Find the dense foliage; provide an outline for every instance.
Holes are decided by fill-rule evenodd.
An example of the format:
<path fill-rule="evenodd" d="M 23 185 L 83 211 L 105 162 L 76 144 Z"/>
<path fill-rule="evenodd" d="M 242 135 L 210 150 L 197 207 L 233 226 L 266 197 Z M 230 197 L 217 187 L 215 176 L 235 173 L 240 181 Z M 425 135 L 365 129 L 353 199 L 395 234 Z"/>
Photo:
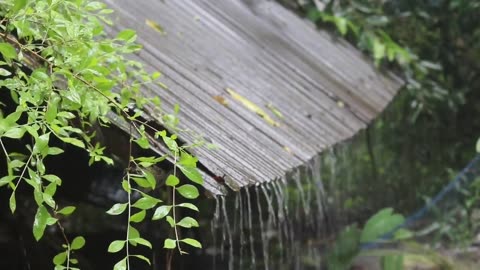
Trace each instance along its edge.
<path fill-rule="evenodd" d="M 146 219 L 148 209 L 155 209 L 152 220 L 165 219 L 174 232 L 172 239 L 165 237 L 164 248 L 177 249 L 182 254 L 186 253 L 182 248 L 184 244 L 199 248 L 201 244 L 193 238 L 180 238 L 179 227 L 187 228 L 198 227 L 198 222 L 192 217 L 179 217 L 176 208 L 182 208 L 199 211 L 195 205 L 187 202 L 179 203 L 174 196 L 180 196 L 189 200 L 197 198 L 200 192 L 194 185 L 180 183 L 180 172 L 188 179 L 197 184 L 202 184 L 202 178 L 196 167 L 197 159 L 185 150 L 190 146 L 180 146 L 177 142 L 177 135 L 168 132 L 175 132 L 178 109 L 171 115 L 160 110 L 158 99 L 146 99 L 140 95 L 140 87 L 158 80 L 160 72 L 149 74 L 143 68 L 141 63 L 129 60 L 128 55 L 142 49 L 135 41 L 136 35 L 133 30 L 127 29 L 120 32 L 113 38 L 107 37 L 103 27 L 112 23 L 107 15 L 113 12 L 100 2 L 81 0 L 60 1 L 56 0 L 7 0 L 0 3 L 0 77 L 1 94 L 0 121 L 0 149 L 5 162 L 5 169 L 0 176 L 0 187 L 10 190 L 9 205 L 12 214 L 17 210 L 17 193 L 20 186 L 28 185 L 37 208 L 33 224 L 33 235 L 37 241 L 42 238 L 47 227 L 57 225 L 64 238 L 63 251 L 52 259 L 56 269 L 78 269 L 75 251 L 83 247 L 86 240 L 82 235 L 69 240 L 62 224 L 66 217 L 75 211 L 75 206 L 65 206 L 56 201 L 57 188 L 61 189 L 62 179 L 51 172 L 48 161 L 54 156 L 62 155 L 67 144 L 83 149 L 89 153 L 90 164 L 101 162 L 111 165 L 123 166 L 124 176 L 121 185 L 126 195 L 127 201 L 113 205 L 107 213 L 111 215 L 127 214 L 125 238 L 111 242 L 108 251 L 112 253 L 124 252 L 123 258 L 115 265 L 115 269 L 130 269 L 130 259 L 135 258 L 151 263 L 143 254 L 133 254 L 128 247 L 138 245 L 152 248 L 152 244 L 142 236 L 135 226 Z M 115 155 L 115 149 L 107 149 L 98 133 L 111 126 L 111 114 L 115 114 L 128 124 L 127 157 Z M 169 151 L 162 156 L 139 155 L 137 149 L 149 149 L 152 141 L 162 142 Z M 153 114 L 169 131 L 150 126 L 143 118 L 142 108 L 147 105 L 157 110 Z M 155 179 L 155 168 L 167 158 L 174 165 L 167 179 Z M 163 204 L 162 199 L 149 194 L 162 182 L 171 190 L 169 203 Z M 61 164 L 49 164 L 53 166 L 64 166 Z"/>
<path fill-rule="evenodd" d="M 329 28 L 344 36 L 356 46 L 371 55 L 379 69 L 392 69 L 407 81 L 406 88 L 381 117 L 370 126 L 367 132 L 358 139 L 367 142 L 357 147 L 358 151 L 346 156 L 345 166 L 349 168 L 341 176 L 346 182 L 339 187 L 364 195 L 364 186 L 347 181 L 354 175 L 368 186 L 374 185 L 388 194 L 373 194 L 374 201 L 384 201 L 386 205 L 394 205 L 401 209 L 411 210 L 421 202 L 423 196 L 433 194 L 452 176 L 449 168 L 458 169 L 465 165 L 474 153 L 474 145 L 480 131 L 480 123 L 475 116 L 480 112 L 475 102 L 480 96 L 476 90 L 480 85 L 479 67 L 480 51 L 480 24 L 476 17 L 480 10 L 480 1 L 449 1 L 445 0 L 417 1 L 400 0 L 384 1 L 367 1 L 359 0 L 333 1 L 298 1 L 306 4 L 297 7 L 310 19 L 315 21 L 322 28 Z M 349 151 L 350 146 L 339 146 L 338 152 Z M 290 3 L 297 1 L 283 1 Z"/>

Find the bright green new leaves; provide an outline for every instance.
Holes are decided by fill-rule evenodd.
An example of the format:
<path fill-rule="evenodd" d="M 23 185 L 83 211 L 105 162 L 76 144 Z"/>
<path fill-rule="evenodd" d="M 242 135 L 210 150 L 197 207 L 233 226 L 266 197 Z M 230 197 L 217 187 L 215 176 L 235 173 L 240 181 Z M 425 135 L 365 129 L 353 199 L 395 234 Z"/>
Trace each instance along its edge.
<path fill-rule="evenodd" d="M 163 205 L 165 206 L 161 206 L 156 209 L 154 214 L 152 218 L 152 220 L 158 220 L 163 218 L 168 215 L 170 211 L 172 208 L 172 206 Z"/>
<path fill-rule="evenodd" d="M 127 262 L 125 257 L 124 259 L 123 259 L 117 263 L 115 264 L 113 269 L 116 270 L 127 270 Z"/>
<path fill-rule="evenodd" d="M 170 187 L 177 186 L 180 182 L 180 180 L 174 175 L 170 175 L 167 177 L 166 184 L 168 186 L 172 186 Z"/>
<path fill-rule="evenodd" d="M 150 265 L 151 265 L 151 263 L 149 259 L 142 255 L 132 255 L 130 256 L 135 257 L 142 260 L 146 262 Z"/>
<path fill-rule="evenodd" d="M 117 34 L 116 40 L 117 39 L 122 40 L 128 43 L 135 41 L 136 37 L 136 33 L 134 30 L 128 29 L 126 29 Z"/>
<path fill-rule="evenodd" d="M 199 192 L 197 188 L 195 186 L 188 184 L 186 184 L 181 186 L 176 189 L 184 198 L 191 199 L 195 199 L 199 196 Z"/>
<path fill-rule="evenodd" d="M 17 53 L 15 49 L 11 44 L 5 43 L 0 43 L 0 52 L 6 61 L 17 59 Z"/>
<path fill-rule="evenodd" d="M 189 203 L 180 203 L 182 204 L 178 204 L 177 206 L 187 208 L 198 212 L 199 211 L 198 207 L 193 204 Z"/>
<path fill-rule="evenodd" d="M 175 136 L 173 135 L 170 137 L 163 135 L 162 138 L 166 146 L 173 152 L 178 152 L 178 145 L 176 141 L 175 140 Z"/>
<path fill-rule="evenodd" d="M 84 237 L 80 236 L 78 236 L 72 241 L 71 245 L 71 249 L 74 250 L 82 249 L 86 242 Z"/>
<path fill-rule="evenodd" d="M 203 178 L 202 176 L 196 167 L 189 167 L 183 166 L 180 164 L 179 163 L 178 167 L 187 178 L 192 181 L 198 184 L 203 184 Z"/>
<path fill-rule="evenodd" d="M 141 96 L 140 88 L 149 83 L 155 83 L 162 73 L 156 72 L 146 72 L 140 63 L 129 60 L 128 54 L 138 51 L 141 46 L 134 43 L 137 37 L 135 31 L 130 29 L 121 30 L 112 40 L 104 37 L 103 25 L 113 23 L 103 15 L 114 12 L 103 3 L 95 1 L 76 1 L 24 0 L 5 0 L 4 20 L 9 22 L 2 27 L 3 38 L 0 44 L 0 53 L 4 61 L 0 71 L 0 86 L 8 91 L 17 107 L 13 113 L 0 114 L 0 139 L 2 144 L 21 139 L 27 142 L 25 154 L 9 153 L 10 148 L 6 146 L 7 173 L 0 178 L 0 187 L 9 187 L 12 192 L 8 203 L 13 213 L 17 206 L 16 187 L 21 184 L 32 189 L 33 197 L 38 206 L 33 225 L 33 235 L 37 241 L 43 237 L 46 227 L 58 223 L 57 217 L 65 218 L 75 212 L 75 206 L 60 208 L 55 199 L 56 190 L 63 182 L 58 176 L 50 174 L 44 160 L 50 156 L 63 154 L 61 147 L 52 143 L 58 141 L 78 147 L 89 153 L 89 165 L 97 162 L 114 163 L 114 159 L 106 154 L 109 149 L 98 143 L 98 132 L 92 123 L 108 126 L 112 112 L 132 125 L 132 133 L 140 136 L 130 138 L 131 147 L 150 149 L 154 139 L 161 140 L 169 150 L 162 157 L 129 157 L 127 175 L 122 181 L 122 187 L 128 195 L 128 202 L 114 204 L 106 213 L 110 215 L 129 214 L 125 240 L 118 240 L 111 243 L 107 251 L 112 253 L 128 250 L 125 245 L 153 247 L 149 241 L 141 237 L 134 225 L 146 219 L 150 209 L 155 209 L 152 220 L 165 219 L 173 229 L 198 227 L 198 222 L 190 217 L 176 217 L 175 208 L 180 207 L 198 211 L 193 203 L 184 203 L 160 206 L 161 200 L 147 194 L 145 190 L 153 191 L 163 179 L 156 179 L 159 162 L 175 159 L 176 170 L 165 182 L 174 194 L 192 200 L 199 196 L 199 190 L 193 185 L 181 185 L 182 177 L 201 185 L 203 181 L 201 173 L 197 168 L 197 159 L 186 152 L 187 146 L 180 145 L 175 134 L 178 123 L 179 106 L 175 106 L 173 114 L 166 114 L 158 108 L 158 114 L 173 135 L 149 127 L 139 120 L 144 113 L 144 104 L 161 104 L 158 98 L 150 100 Z M 77 263 L 74 252 L 85 245 L 85 239 L 79 236 L 63 245 L 64 249 L 52 259 L 56 269 L 77 269 L 70 266 Z M 127 270 L 129 258 L 135 258 L 151 263 L 145 256 L 131 254 L 127 255 L 114 266 L 114 270 Z M 165 242 L 165 248 L 180 247 L 180 242 L 198 247 L 199 243 L 192 239 L 176 239 Z M 18 64 L 31 68 L 31 73 L 26 73 Z M 40 45 L 37 40 L 49 41 Z M 131 109 L 135 115 L 126 115 Z"/>
<path fill-rule="evenodd" d="M 119 215 L 123 213 L 126 209 L 128 205 L 127 203 L 116 203 L 118 204 L 114 204 L 107 212 L 107 214 L 112 215 Z"/>
<path fill-rule="evenodd" d="M 185 243 L 191 246 L 198 248 L 202 248 L 202 247 L 201 243 L 194 239 L 190 238 L 186 238 L 181 240 L 180 241 Z"/>
<path fill-rule="evenodd" d="M 141 245 L 148 247 L 151 249 L 152 249 L 152 244 L 147 240 L 143 238 L 137 237 L 139 238 L 135 238 L 129 239 L 129 242 L 133 244 L 134 245 L 138 244 Z"/>
<path fill-rule="evenodd" d="M 26 131 L 26 129 L 22 127 L 16 127 L 14 128 L 9 129 L 1 136 L 4 137 L 5 137 L 13 139 L 19 139 L 23 137 Z"/>
<path fill-rule="evenodd" d="M 119 252 L 120 251 L 124 248 L 126 241 L 124 240 L 116 240 L 112 242 L 111 242 L 108 248 L 108 252 L 113 253 Z"/>
<path fill-rule="evenodd" d="M 145 194 L 144 197 L 141 198 L 135 202 L 132 206 L 143 210 L 150 209 L 154 207 L 159 203 L 161 202 L 160 200 L 153 197 L 149 196 Z"/>
<path fill-rule="evenodd" d="M 49 155 L 48 154 L 48 144 L 50 136 L 50 133 L 46 133 L 36 138 L 35 144 L 33 150 L 33 154 L 40 154 L 43 156 Z"/>
<path fill-rule="evenodd" d="M 143 221 L 144 220 L 146 215 L 146 211 L 144 210 L 141 211 L 135 214 L 130 217 L 130 222 L 138 223 Z"/>
<path fill-rule="evenodd" d="M 176 248 L 176 241 L 172 239 L 165 239 L 164 244 L 164 248 L 168 249 L 172 249 Z"/>
<path fill-rule="evenodd" d="M 42 205 L 40 205 L 37 210 L 34 221 L 33 226 L 33 234 L 36 240 L 39 241 L 42 237 L 47 226 L 48 225 L 50 225 L 55 224 L 57 220 L 51 216 L 46 208 Z"/>
<path fill-rule="evenodd" d="M 199 226 L 198 222 L 194 219 L 190 217 L 185 217 L 176 224 L 177 225 L 186 228 L 199 227 Z"/>
<path fill-rule="evenodd" d="M 66 261 L 67 257 L 67 253 L 69 252 L 65 251 L 63 252 L 62 252 L 56 255 L 53 259 L 54 266 L 55 265 L 63 265 Z"/>
<path fill-rule="evenodd" d="M 0 114 L 0 136 L 4 136 L 9 132 L 10 132 L 10 136 L 8 136 L 8 137 L 16 139 L 16 138 L 20 138 L 22 136 L 14 135 L 19 133 L 20 131 L 17 129 L 23 129 L 17 123 L 23 112 L 19 110 L 15 112 L 10 114 L 6 117 L 4 119 Z M 17 131 L 12 132 L 11 129 L 15 129 Z M 22 137 L 24 132 L 23 130 Z"/>
<path fill-rule="evenodd" d="M 151 172 L 147 171 L 146 171 L 141 175 L 134 175 L 132 178 L 132 179 L 135 183 L 141 187 L 146 188 L 155 189 L 156 185 L 156 181 L 155 178 Z"/>
<path fill-rule="evenodd" d="M 203 179 L 202 176 L 198 170 L 196 166 L 198 159 L 189 154 L 185 152 L 181 152 L 180 159 L 177 165 L 177 166 L 188 179 L 200 185 L 204 184 L 203 183 Z"/>

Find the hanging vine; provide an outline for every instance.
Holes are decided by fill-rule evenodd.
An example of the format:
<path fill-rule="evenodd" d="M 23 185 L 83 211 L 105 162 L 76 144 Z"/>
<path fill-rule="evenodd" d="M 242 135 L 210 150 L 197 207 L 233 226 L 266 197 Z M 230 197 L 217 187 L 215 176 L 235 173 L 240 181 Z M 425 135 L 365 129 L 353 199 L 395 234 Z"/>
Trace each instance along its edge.
<path fill-rule="evenodd" d="M 64 150 L 53 143 L 57 141 L 84 149 L 90 156 L 90 164 L 95 162 L 114 163 L 114 159 L 106 154 L 105 148 L 95 139 L 95 126 L 110 126 L 111 122 L 107 114 L 113 112 L 128 122 L 130 131 L 129 156 L 122 184 L 129 200 L 114 205 L 106 212 L 111 215 L 127 215 L 128 219 L 124 239 L 113 241 L 108 248 L 110 253 L 124 252 L 125 256 L 115 265 L 114 269 L 130 269 L 130 259 L 135 258 L 150 263 L 148 258 L 140 254 L 132 254 L 129 246 L 142 245 L 152 249 L 152 244 L 141 236 L 135 225 L 147 219 L 147 209 L 154 209 L 153 220 L 165 219 L 175 233 L 175 239 L 165 238 L 164 249 L 178 249 L 181 255 L 187 253 L 180 247 L 184 244 L 199 248 L 201 244 L 195 239 L 179 237 L 178 227 L 189 228 L 198 226 L 198 222 L 192 217 L 179 218 L 174 209 L 181 207 L 199 211 L 193 203 L 177 203 L 175 198 L 177 194 L 187 199 L 195 199 L 200 195 L 196 185 L 180 183 L 178 170 L 193 183 L 202 185 L 202 178 L 197 168 L 197 159 L 186 151 L 187 146 L 178 146 L 176 132 L 178 107 L 172 115 L 161 111 L 158 98 L 148 99 L 142 96 L 139 89 L 146 84 L 156 83 L 161 76 L 159 72 L 147 73 L 140 62 L 129 60 L 128 55 L 139 51 L 142 47 L 135 43 L 136 33 L 130 29 L 123 30 L 113 38 L 108 37 L 104 31 L 104 25 L 113 24 L 107 15 L 114 12 L 101 2 L 82 0 L 2 0 L 0 4 L 0 74 L 2 91 L 9 91 L 9 95 L 15 106 L 9 110 L 4 103 L 0 108 L 0 152 L 5 156 L 7 172 L 0 179 L 0 187 L 10 191 L 9 206 L 12 213 L 16 212 L 17 200 L 16 192 L 20 185 L 28 185 L 33 191 L 33 198 L 37 206 L 33 227 L 33 235 L 37 241 L 42 239 L 47 226 L 57 226 L 64 237 L 63 251 L 52 259 L 56 269 L 78 269 L 74 253 L 85 245 L 86 239 L 81 235 L 69 240 L 61 222 L 62 218 L 75 212 L 75 206 L 60 206 L 55 199 L 56 190 L 63 182 L 57 175 L 47 173 L 45 161 L 49 157 L 63 154 Z M 149 195 L 149 191 L 156 189 L 158 181 L 150 169 L 169 159 L 174 165 L 173 173 L 166 179 L 166 185 L 171 189 L 172 203 L 167 205 L 159 198 Z M 148 125 L 142 118 L 142 110 L 146 104 L 154 104 L 160 117 L 159 122 L 169 127 L 171 134 Z M 133 156 L 133 147 L 148 149 L 153 140 L 161 141 L 168 149 L 164 156 Z M 9 143 L 13 140 L 25 142 L 25 149 L 20 153 L 9 148 Z"/>

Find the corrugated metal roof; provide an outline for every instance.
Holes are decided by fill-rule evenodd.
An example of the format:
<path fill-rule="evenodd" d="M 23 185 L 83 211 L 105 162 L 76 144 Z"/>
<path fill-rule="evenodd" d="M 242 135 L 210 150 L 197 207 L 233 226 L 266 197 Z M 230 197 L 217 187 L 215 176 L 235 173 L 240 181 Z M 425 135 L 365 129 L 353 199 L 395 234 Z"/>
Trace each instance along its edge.
<path fill-rule="evenodd" d="M 209 0 L 182 1 L 164 0 L 106 0 L 116 12 L 117 19 L 114 30 L 131 28 L 137 31 L 139 41 L 145 49 L 135 57 L 146 65 L 147 70 L 160 70 L 164 75 L 163 81 L 169 88 L 150 86 L 142 90 L 146 96 L 160 96 L 164 110 L 172 110 L 175 103 L 180 105 L 180 127 L 202 134 L 218 146 L 219 150 L 210 150 L 204 147 L 196 148 L 194 152 L 206 170 L 205 187 L 213 193 L 222 193 L 222 189 L 210 175 L 225 176 L 227 184 L 233 189 L 282 177 L 287 172 L 305 163 L 325 148 L 352 136 L 385 108 L 402 83 L 390 74 L 382 74 L 358 51 L 344 41 L 323 31 L 318 31 L 314 26 L 273 1 Z M 245 99 L 259 107 L 280 125 L 273 125 L 257 114 L 246 104 Z M 196 137 L 190 132 L 180 132 L 179 137 L 187 143 L 193 143 Z M 147 19 L 156 23 L 164 29 L 165 33 L 160 33 L 146 24 Z M 228 89 L 232 90 L 243 98 L 234 98 Z M 275 109 L 283 115 L 274 114 Z"/>

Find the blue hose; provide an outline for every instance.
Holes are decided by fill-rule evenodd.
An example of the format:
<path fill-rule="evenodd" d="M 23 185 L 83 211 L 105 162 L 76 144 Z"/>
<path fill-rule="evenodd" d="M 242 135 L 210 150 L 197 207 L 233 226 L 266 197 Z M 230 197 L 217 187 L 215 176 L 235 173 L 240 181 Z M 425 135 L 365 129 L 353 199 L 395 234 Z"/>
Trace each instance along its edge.
<path fill-rule="evenodd" d="M 391 239 L 396 231 L 402 228 L 407 227 L 416 221 L 422 218 L 440 201 L 448 194 L 458 186 L 463 180 L 467 183 L 473 179 L 472 174 L 469 175 L 469 173 L 473 173 L 472 170 L 480 161 L 480 155 L 477 154 L 461 172 L 457 174 L 455 178 L 451 180 L 449 184 L 442 189 L 435 197 L 429 201 L 421 208 L 411 215 L 405 219 L 404 223 L 394 228 L 394 229 L 378 238 L 378 240 L 387 240 Z M 361 249 L 370 249 L 378 247 L 379 242 L 369 242 L 361 245 Z"/>

